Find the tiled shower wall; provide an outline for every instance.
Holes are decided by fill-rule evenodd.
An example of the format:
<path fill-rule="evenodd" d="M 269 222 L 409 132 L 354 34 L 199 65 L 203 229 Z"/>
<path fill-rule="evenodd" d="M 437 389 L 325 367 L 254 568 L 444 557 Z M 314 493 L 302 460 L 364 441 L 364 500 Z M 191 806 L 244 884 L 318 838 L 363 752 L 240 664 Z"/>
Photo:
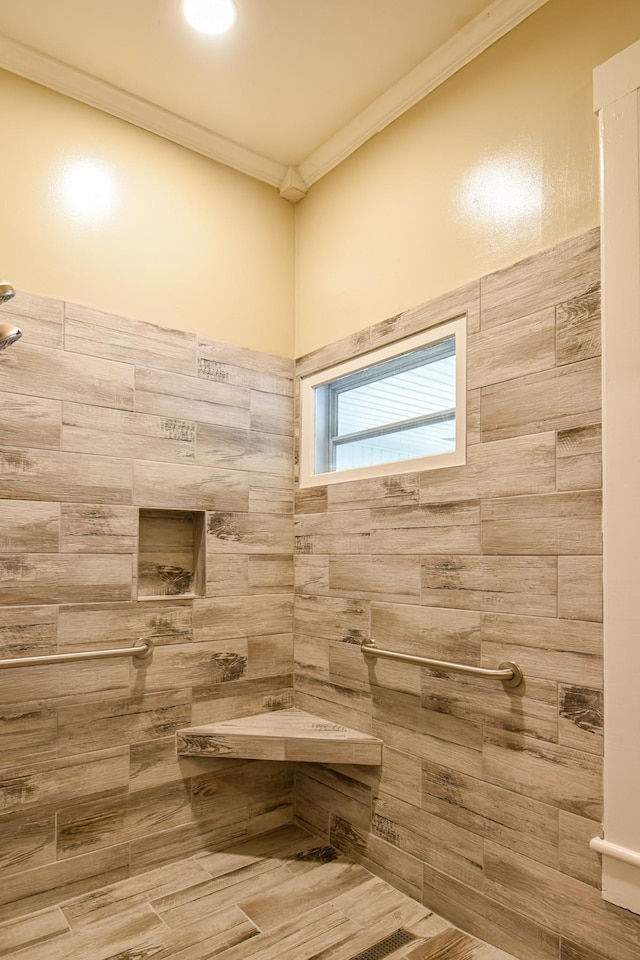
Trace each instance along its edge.
<path fill-rule="evenodd" d="M 0 357 L 0 658 L 131 645 L 140 636 L 152 636 L 156 645 L 151 662 L 139 665 L 124 659 L 0 670 L 0 921 L 240 836 L 263 831 L 291 819 L 291 772 L 281 763 L 176 760 L 174 731 L 189 724 L 282 707 L 291 704 L 292 644 L 292 361 L 26 294 L 19 294 L 0 314 L 24 328 L 24 338 Z M 197 599 L 136 600 L 138 507 L 206 512 L 206 597 Z"/>
<path fill-rule="evenodd" d="M 640 948 L 640 919 L 601 900 L 599 858 L 587 845 L 599 833 L 602 810 L 602 641 L 599 237 L 594 231 L 302 359 L 296 372 L 307 373 L 465 313 L 468 318 L 468 460 L 464 466 L 300 490 L 296 510 L 296 705 L 379 736 L 385 743 L 382 769 L 299 765 L 296 775 L 296 817 L 454 923 L 526 960 L 637 960 Z M 382 660 L 365 662 L 358 645 L 363 636 L 396 651 L 492 667 L 507 659 L 519 662 L 527 678 L 520 688 L 507 692 L 499 682 L 473 679 Z"/>

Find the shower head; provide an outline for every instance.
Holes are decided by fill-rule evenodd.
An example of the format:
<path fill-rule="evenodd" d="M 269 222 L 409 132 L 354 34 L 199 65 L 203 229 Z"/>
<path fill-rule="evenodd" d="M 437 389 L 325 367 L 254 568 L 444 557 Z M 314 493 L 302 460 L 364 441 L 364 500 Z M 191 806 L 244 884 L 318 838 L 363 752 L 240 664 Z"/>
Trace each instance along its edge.
<path fill-rule="evenodd" d="M 22 335 L 22 331 L 17 327 L 11 324 L 4 323 L 0 323 L 0 351 L 5 349 L 17 341 Z"/>
<path fill-rule="evenodd" d="M 3 304 L 11 299 L 15 296 L 15 290 L 11 284 L 6 281 L 0 280 L 0 305 Z"/>

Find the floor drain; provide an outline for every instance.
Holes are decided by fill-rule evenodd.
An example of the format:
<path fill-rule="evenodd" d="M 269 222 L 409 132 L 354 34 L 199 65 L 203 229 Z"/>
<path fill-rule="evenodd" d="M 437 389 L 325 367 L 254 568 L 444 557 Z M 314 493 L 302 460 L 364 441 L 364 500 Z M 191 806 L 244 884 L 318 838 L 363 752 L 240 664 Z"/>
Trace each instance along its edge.
<path fill-rule="evenodd" d="M 382 940 L 350 959 L 353 960 L 381 960 L 399 948 L 412 942 L 416 938 L 403 929 L 399 929 Z"/>

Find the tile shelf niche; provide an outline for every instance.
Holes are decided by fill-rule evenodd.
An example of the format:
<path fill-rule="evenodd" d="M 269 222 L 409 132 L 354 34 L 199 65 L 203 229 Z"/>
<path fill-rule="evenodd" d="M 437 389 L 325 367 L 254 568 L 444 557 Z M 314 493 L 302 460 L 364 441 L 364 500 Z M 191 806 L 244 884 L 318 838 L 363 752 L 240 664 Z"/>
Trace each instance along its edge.
<path fill-rule="evenodd" d="M 158 600 L 204 596 L 206 579 L 205 560 L 205 516 L 203 511 L 139 509 L 138 569 L 137 600 Z"/>
<path fill-rule="evenodd" d="M 234 758 L 342 764 L 379 765 L 382 761 L 382 741 L 375 737 L 346 727 L 342 725 L 294 708 L 212 723 L 179 730 L 177 734 L 177 755 L 218 758 Z"/>

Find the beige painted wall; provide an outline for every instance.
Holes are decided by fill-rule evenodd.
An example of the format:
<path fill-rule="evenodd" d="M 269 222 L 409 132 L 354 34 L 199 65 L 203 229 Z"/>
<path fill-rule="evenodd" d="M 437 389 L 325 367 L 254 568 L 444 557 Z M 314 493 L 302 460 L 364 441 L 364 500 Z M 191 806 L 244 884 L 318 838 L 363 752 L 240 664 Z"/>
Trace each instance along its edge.
<path fill-rule="evenodd" d="M 0 70 L 0 104 L 4 133 L 0 161 L 2 223 L 0 231 L 0 275 L 23 289 L 290 357 L 293 349 L 293 208 L 272 188 L 117 119 Z M 95 162 L 111 179 L 112 204 L 109 210 L 91 214 L 72 213 L 62 195 L 62 180 L 77 160 Z M 100 200 L 89 185 L 89 200 Z"/>
<path fill-rule="evenodd" d="M 551 0 L 540 10 L 319 182 L 296 208 L 297 280 L 296 353 L 297 357 L 583 231 L 598 223 L 598 163 L 597 124 L 592 105 L 592 68 L 640 37 L 640 4 L 633 0 Z"/>

